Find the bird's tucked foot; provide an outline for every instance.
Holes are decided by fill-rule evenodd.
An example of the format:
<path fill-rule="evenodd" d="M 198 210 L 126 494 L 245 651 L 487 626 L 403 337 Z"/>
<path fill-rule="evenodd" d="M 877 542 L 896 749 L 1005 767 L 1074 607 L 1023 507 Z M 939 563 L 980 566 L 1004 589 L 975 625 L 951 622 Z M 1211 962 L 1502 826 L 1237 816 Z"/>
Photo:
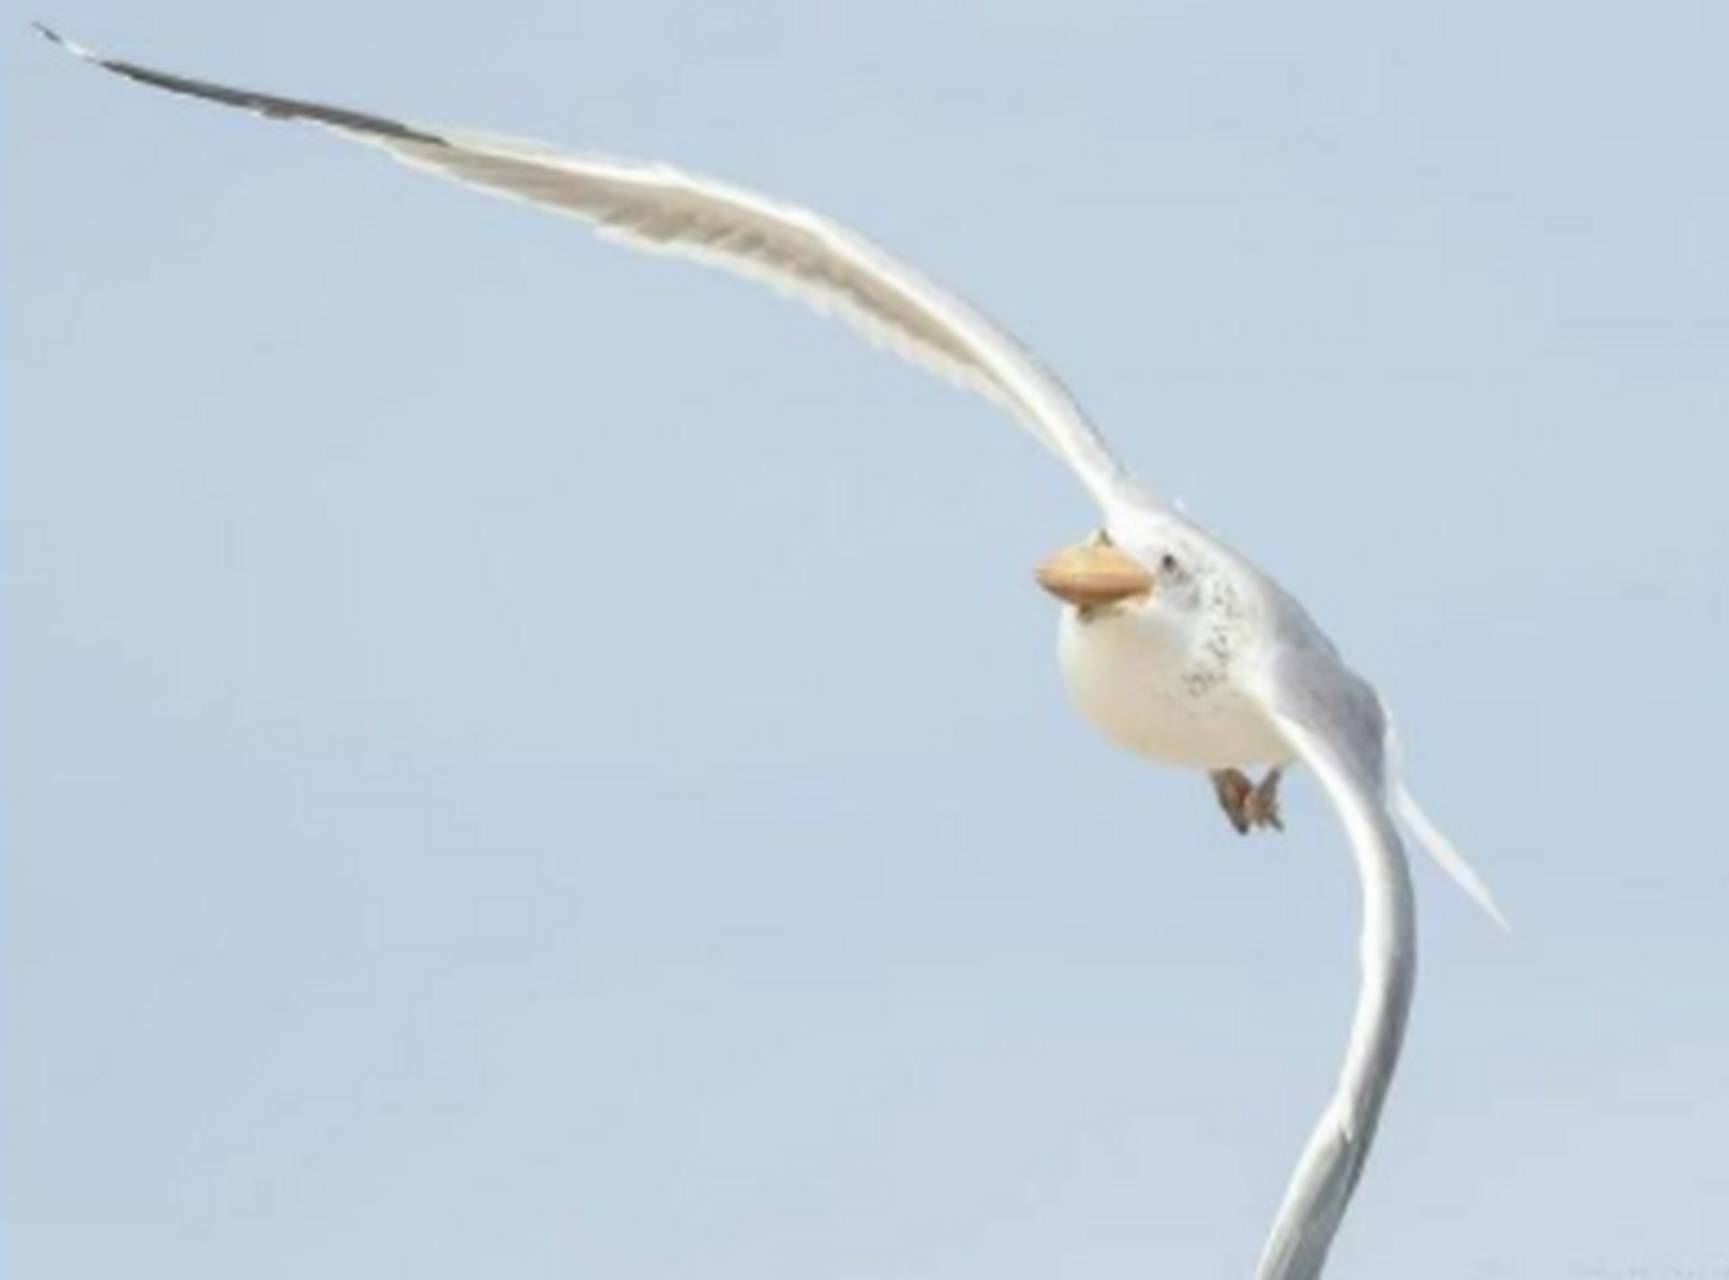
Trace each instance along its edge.
<path fill-rule="evenodd" d="M 1257 829 L 1284 830 L 1278 799 L 1278 789 L 1282 770 L 1273 767 L 1259 783 L 1254 783 L 1239 769 L 1214 770 L 1211 776 L 1220 805 L 1234 829 L 1241 835 Z"/>

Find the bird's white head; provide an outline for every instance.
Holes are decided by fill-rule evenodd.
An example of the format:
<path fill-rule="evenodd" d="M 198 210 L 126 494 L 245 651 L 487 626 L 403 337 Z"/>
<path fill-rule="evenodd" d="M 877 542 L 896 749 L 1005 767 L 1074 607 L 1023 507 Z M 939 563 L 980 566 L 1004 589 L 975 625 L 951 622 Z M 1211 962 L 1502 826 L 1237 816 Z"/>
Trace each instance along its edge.
<path fill-rule="evenodd" d="M 1083 620 L 1106 618 L 1132 619 L 1156 624 L 1177 621 L 1193 610 L 1192 573 L 1181 548 L 1167 538 L 1130 538 L 1122 542 L 1101 529 L 1085 542 L 1053 553 L 1036 567 L 1035 579 L 1043 589 L 1074 609 Z"/>

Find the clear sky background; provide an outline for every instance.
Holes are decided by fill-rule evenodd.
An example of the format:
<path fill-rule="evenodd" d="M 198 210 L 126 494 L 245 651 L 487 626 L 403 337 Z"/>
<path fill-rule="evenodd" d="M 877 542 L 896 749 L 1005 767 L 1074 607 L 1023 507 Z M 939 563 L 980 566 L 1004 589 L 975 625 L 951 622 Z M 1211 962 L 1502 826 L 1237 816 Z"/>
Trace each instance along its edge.
<path fill-rule="evenodd" d="M 1729 502 L 1729 7 L 1700 3 L 768 3 L 61 3 L 7 7 L 0 36 L 5 586 L 0 1269 L 23 1277 L 1033 1278 L 1245 1275 L 1338 1061 L 1355 983 L 1356 891 L 1333 817 L 1299 777 L 1284 838 L 1237 839 L 1199 777 L 1152 769 L 1097 741 L 1066 705 L 1052 662 L 1053 608 L 1029 583 L 1034 559 L 1093 527 L 1079 489 L 1005 419 L 748 285 L 607 248 L 570 224 L 422 179 L 335 141 L 106 80 L 33 38 L 27 16 L 141 62 L 344 103 L 677 162 L 833 211 L 975 299 L 1047 356 L 1129 459 L 1296 590 L 1401 715 L 1414 787 L 1494 883 L 1520 932 L 1502 939 L 1428 866 L 1419 867 L 1424 963 L 1407 1061 L 1331 1275 L 1418 1280 L 1729 1276 L 1729 749 Z"/>

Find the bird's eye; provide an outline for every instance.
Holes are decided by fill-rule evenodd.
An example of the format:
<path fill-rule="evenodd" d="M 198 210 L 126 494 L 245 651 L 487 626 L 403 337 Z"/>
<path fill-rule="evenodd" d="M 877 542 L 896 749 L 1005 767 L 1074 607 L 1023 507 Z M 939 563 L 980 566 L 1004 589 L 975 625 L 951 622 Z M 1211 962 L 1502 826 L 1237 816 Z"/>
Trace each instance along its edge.
<path fill-rule="evenodd" d="M 1161 558 L 1159 564 L 1161 571 L 1168 573 L 1175 573 L 1179 568 L 1179 563 L 1176 557 L 1170 553 L 1165 553 Z"/>

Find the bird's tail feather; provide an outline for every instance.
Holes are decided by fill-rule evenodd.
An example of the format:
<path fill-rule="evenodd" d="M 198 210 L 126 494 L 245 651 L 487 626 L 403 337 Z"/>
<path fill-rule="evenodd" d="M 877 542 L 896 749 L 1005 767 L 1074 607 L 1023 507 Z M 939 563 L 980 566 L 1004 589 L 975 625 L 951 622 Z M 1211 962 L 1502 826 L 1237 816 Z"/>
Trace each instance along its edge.
<path fill-rule="evenodd" d="M 1403 783 L 1403 750 L 1396 724 L 1389 709 L 1383 703 L 1391 777 L 1390 798 L 1395 815 L 1455 884 L 1505 933 L 1512 934 L 1511 925 L 1497 904 L 1487 884 L 1465 856 L 1432 822 Z"/>
<path fill-rule="evenodd" d="M 1497 904 L 1489 887 L 1468 860 L 1432 822 L 1402 782 L 1395 782 L 1393 790 L 1394 808 L 1399 819 L 1459 888 L 1505 932 L 1512 933 L 1511 926 Z"/>

